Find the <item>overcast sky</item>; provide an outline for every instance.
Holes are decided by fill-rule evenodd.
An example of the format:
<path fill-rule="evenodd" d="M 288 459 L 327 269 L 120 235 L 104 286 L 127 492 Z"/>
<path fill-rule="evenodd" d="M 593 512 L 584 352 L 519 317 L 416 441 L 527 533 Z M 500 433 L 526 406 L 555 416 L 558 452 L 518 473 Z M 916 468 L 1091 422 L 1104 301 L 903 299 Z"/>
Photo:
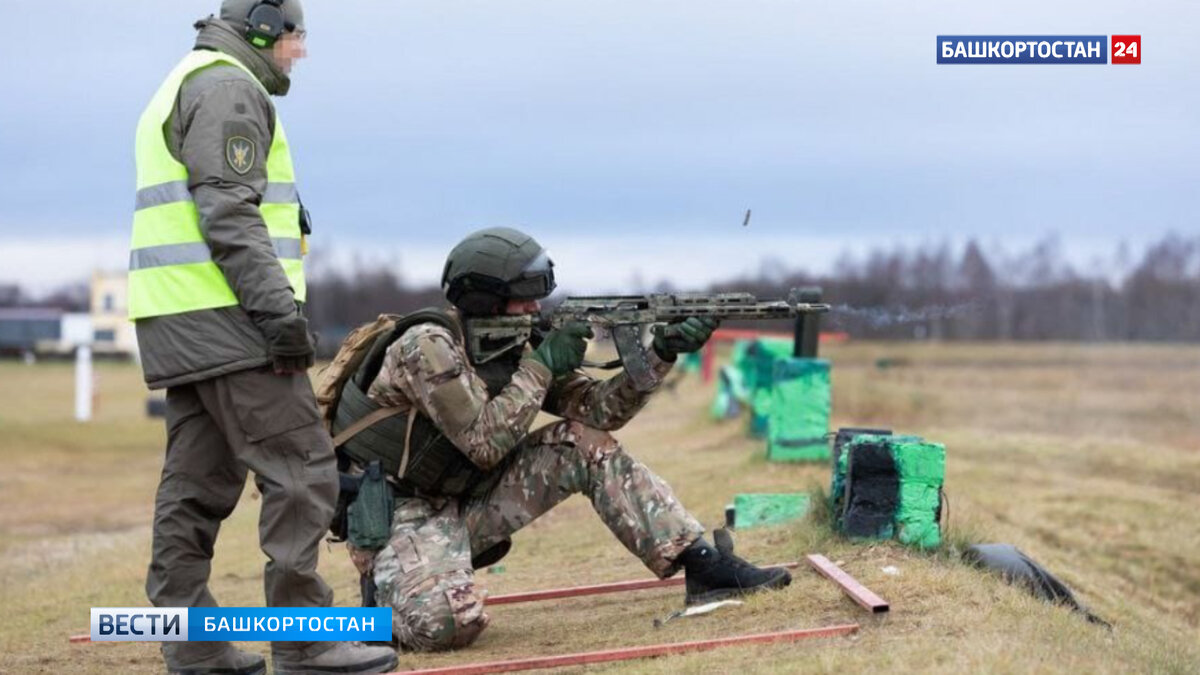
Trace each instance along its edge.
<path fill-rule="evenodd" d="M 1200 2 L 802 2 L 798 0 L 574 1 L 308 0 L 309 58 L 295 70 L 292 93 L 277 103 L 292 142 L 303 196 L 317 219 L 313 246 L 343 259 L 396 260 L 410 282 L 435 281 L 447 249 L 471 229 L 501 224 L 527 228 L 555 254 L 563 286 L 582 289 L 625 284 L 637 268 L 648 281 L 666 276 L 686 285 L 755 268 L 765 256 L 821 270 L 844 248 L 974 238 L 1012 248 L 1055 232 L 1072 258 L 1085 261 L 1125 240 L 1135 245 L 1170 231 L 1196 233 L 1200 171 Z M 124 268 L 134 188 L 132 146 L 136 119 L 156 87 L 193 41 L 192 21 L 216 10 L 218 0 L 9 0 L 0 30 L 0 279 L 41 285 L 87 275 L 93 266 Z M 1103 34 L 1142 33 L 1143 63 L 1137 66 L 937 66 L 937 34 Z M 747 207 L 755 211 L 749 228 L 740 226 Z"/>

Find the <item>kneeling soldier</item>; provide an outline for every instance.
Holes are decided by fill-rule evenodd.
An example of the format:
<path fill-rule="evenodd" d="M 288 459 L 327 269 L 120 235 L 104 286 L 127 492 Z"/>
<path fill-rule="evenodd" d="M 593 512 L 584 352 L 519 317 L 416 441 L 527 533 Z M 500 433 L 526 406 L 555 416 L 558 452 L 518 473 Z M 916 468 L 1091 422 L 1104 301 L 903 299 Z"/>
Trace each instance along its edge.
<path fill-rule="evenodd" d="M 688 604 L 788 585 L 791 578 L 787 570 L 758 568 L 737 557 L 727 542 L 714 549 L 702 537 L 703 527 L 683 508 L 664 480 L 628 455 L 610 432 L 623 426 L 643 407 L 679 354 L 700 349 L 717 325 L 713 319 L 693 318 L 671 325 L 655 338 L 648 358 L 656 376 L 652 385 L 640 391 L 624 372 L 608 380 L 596 380 L 579 370 L 591 329 L 579 323 L 549 333 L 536 348 L 522 342 L 483 362 L 468 350 L 464 336 L 475 317 L 536 313 L 555 285 L 551 260 L 533 238 L 509 228 L 496 228 L 473 233 L 452 250 L 445 267 L 442 289 L 456 310 L 428 310 L 403 317 L 344 388 L 334 426 L 335 433 L 383 407 L 400 411 L 345 442 L 340 450 L 362 467 L 377 460 L 388 473 L 396 500 L 388 543 L 379 552 L 350 548 L 359 571 L 373 571 L 379 602 L 394 609 L 394 633 L 404 650 L 440 650 L 466 647 L 489 623 L 472 571 L 496 561 L 508 551 L 511 535 L 574 493 L 585 494 L 612 534 L 661 579 L 685 569 Z M 531 431 L 536 414 L 543 410 L 563 420 Z"/>

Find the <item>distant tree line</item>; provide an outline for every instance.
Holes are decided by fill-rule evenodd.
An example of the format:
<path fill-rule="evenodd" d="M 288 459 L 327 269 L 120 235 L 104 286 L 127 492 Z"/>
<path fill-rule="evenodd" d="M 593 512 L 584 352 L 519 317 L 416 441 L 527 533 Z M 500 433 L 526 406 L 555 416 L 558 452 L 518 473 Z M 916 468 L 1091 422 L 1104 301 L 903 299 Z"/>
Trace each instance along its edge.
<path fill-rule="evenodd" d="M 957 250 L 943 243 L 913 248 L 875 249 L 864 254 L 844 253 L 828 273 L 816 275 L 793 269 L 774 259 L 764 261 L 756 275 L 719 282 L 704 291 L 748 291 L 763 297 L 778 297 L 794 287 L 818 286 L 835 311 L 822 319 L 822 330 L 845 331 L 856 337 L 883 339 L 1120 341 L 1200 341 L 1200 237 L 1169 236 L 1147 247 L 1138 260 L 1123 245 L 1109 258 L 1080 269 L 1066 261 L 1059 240 L 1050 237 L 1021 252 L 986 251 L 974 240 Z M 438 287 L 408 288 L 393 271 L 378 269 L 367 272 L 322 274 L 311 283 L 309 312 L 314 325 L 333 338 L 383 312 L 406 312 L 443 302 Z M 671 283 L 658 282 L 652 290 L 673 291 Z M 557 296 L 591 289 L 562 289 Z M 644 292 L 650 288 L 630 288 L 627 292 Z M 789 325 L 777 325 L 776 330 L 791 330 Z"/>
<path fill-rule="evenodd" d="M 1200 341 L 1200 237 L 1168 236 L 1146 248 L 1137 259 L 1124 245 L 1110 258 L 1080 269 L 1066 261 L 1059 240 L 1050 237 L 1021 252 L 986 251 L 974 240 L 959 248 L 944 244 L 872 250 L 863 254 L 844 253 L 828 273 L 817 275 L 794 269 L 775 259 L 765 260 L 756 275 L 714 283 L 707 291 L 741 290 L 776 298 L 792 287 L 819 286 L 835 311 L 822 319 L 822 330 L 848 331 L 854 337 L 888 339 L 1114 341 Z M 321 267 L 311 275 L 307 310 L 313 327 L 322 337 L 321 352 L 329 354 L 351 328 L 384 312 L 401 313 L 444 303 L 437 286 L 413 287 L 403 282 L 397 269 L 356 265 L 350 270 Z M 41 299 L 30 298 L 18 286 L 0 286 L 0 306 L 57 307 L 73 311 L 86 310 L 83 289 L 77 283 Z M 672 290 L 668 282 L 659 282 L 653 290 Z M 556 295 L 590 291 L 586 289 L 563 289 Z M 627 292 L 644 292 L 649 288 L 630 288 Z"/>
<path fill-rule="evenodd" d="M 947 244 L 908 249 L 876 250 L 860 257 L 845 253 L 829 274 L 816 276 L 801 272 L 761 271 L 758 277 L 716 284 L 723 289 L 743 288 L 763 294 L 795 286 L 818 285 L 835 310 L 821 326 L 849 332 L 852 336 L 891 339 L 1118 341 L 1200 341 L 1200 239 L 1171 235 L 1147 247 L 1138 261 L 1122 246 L 1112 258 L 1079 269 L 1066 262 L 1057 239 L 1047 239 L 1018 254 L 987 253 L 973 240 L 956 253 Z"/>

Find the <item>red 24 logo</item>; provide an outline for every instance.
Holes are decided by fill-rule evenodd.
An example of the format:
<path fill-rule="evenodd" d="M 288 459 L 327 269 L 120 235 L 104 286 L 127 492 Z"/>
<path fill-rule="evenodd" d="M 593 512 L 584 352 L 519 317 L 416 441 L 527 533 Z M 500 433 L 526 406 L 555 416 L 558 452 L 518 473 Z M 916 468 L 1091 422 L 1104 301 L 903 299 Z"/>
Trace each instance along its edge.
<path fill-rule="evenodd" d="M 1111 62 L 1114 64 L 1141 64 L 1141 35 L 1111 35 Z"/>

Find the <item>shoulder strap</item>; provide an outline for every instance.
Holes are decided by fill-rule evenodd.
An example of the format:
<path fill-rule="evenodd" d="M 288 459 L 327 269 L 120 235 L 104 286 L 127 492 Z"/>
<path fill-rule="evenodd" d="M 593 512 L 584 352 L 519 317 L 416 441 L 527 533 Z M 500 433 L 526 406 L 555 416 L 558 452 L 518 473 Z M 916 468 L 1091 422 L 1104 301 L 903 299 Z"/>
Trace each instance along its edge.
<path fill-rule="evenodd" d="M 445 310 L 437 308 L 426 308 L 399 317 L 392 329 L 378 337 L 353 379 L 365 393 L 381 370 L 388 348 L 407 330 L 421 323 L 435 323 L 449 329 L 457 340 L 461 340 L 461 328 L 457 320 Z"/>
<path fill-rule="evenodd" d="M 364 430 L 379 422 L 402 413 L 403 409 L 399 407 L 386 407 L 380 408 L 361 418 L 338 434 L 333 439 L 334 448 L 339 447 Z"/>

